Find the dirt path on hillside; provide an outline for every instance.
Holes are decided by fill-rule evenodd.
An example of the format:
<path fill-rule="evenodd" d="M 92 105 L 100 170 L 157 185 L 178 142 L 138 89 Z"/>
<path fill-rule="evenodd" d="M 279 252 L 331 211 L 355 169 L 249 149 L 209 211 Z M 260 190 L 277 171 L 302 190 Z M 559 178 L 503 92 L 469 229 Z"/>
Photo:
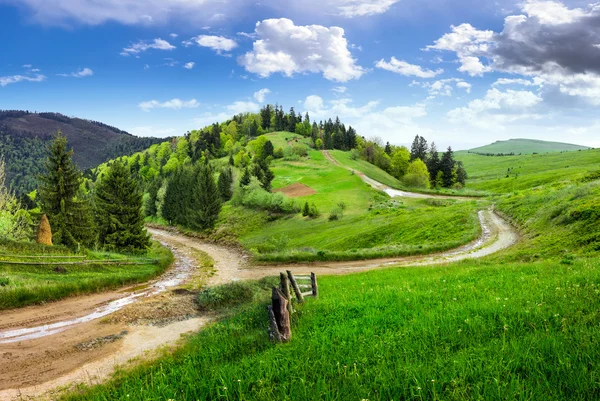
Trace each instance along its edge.
<path fill-rule="evenodd" d="M 70 325 L 61 331 L 43 336 L 0 344 L 0 400 L 12 400 L 40 396 L 44 399 L 54 399 L 56 394 L 53 389 L 80 383 L 95 384 L 107 379 L 117 366 L 125 365 L 133 358 L 152 357 L 154 349 L 176 344 L 182 334 L 198 330 L 212 320 L 210 316 L 201 316 L 194 309 L 193 294 L 177 290 L 175 285 L 168 290 L 139 297 L 110 316 Z M 447 263 L 469 258 L 479 258 L 509 247 L 518 241 L 518 232 L 491 210 L 478 212 L 483 234 L 479 239 L 458 249 L 433 255 L 348 262 L 339 262 L 270 266 L 252 266 L 247 263 L 247 256 L 232 248 L 207 243 L 166 230 L 149 229 L 154 238 L 171 247 L 176 258 L 175 266 L 161 278 L 146 286 L 69 299 L 49 304 L 5 312 L 0 318 L 0 334 L 21 329 L 27 330 L 80 318 L 111 303 L 154 287 L 165 277 L 173 277 L 174 272 L 191 272 L 194 268 L 193 252 L 199 250 L 209 254 L 215 260 L 215 272 L 208 275 L 206 282 L 211 286 L 233 281 L 259 278 L 276 275 L 283 270 L 290 270 L 296 274 L 312 272 L 328 275 L 346 274 L 393 266 L 423 266 Z M 148 319 L 148 311 L 155 316 Z"/>
<path fill-rule="evenodd" d="M 332 156 L 331 156 L 327 150 L 322 150 L 324 157 L 332 163 L 336 165 L 351 171 L 362 179 L 366 183 L 373 188 L 384 192 L 393 198 L 396 197 L 401 197 L 421 199 L 443 199 L 466 200 L 473 200 L 478 198 L 471 197 L 451 196 L 446 195 L 430 194 L 419 193 L 403 191 L 392 188 L 367 176 L 362 172 L 350 168 L 342 165 Z"/>

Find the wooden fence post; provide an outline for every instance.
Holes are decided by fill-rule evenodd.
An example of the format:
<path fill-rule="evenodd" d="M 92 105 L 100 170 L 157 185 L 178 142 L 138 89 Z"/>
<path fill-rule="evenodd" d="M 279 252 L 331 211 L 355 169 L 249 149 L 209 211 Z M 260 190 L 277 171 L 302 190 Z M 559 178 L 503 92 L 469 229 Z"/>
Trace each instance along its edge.
<path fill-rule="evenodd" d="M 315 273 L 311 272 L 311 277 L 312 293 L 315 298 L 318 297 L 318 287 L 316 275 Z"/>
<path fill-rule="evenodd" d="M 290 295 L 290 291 L 288 279 L 286 275 L 282 271 L 280 274 L 280 283 L 281 289 L 284 295 L 288 301 L 288 310 L 290 314 L 294 313 L 291 300 Z"/>
<path fill-rule="evenodd" d="M 281 342 L 281 337 L 272 305 L 268 305 L 267 308 L 269 320 L 269 337 L 272 342 Z"/>
<path fill-rule="evenodd" d="M 287 307 L 288 301 L 283 294 L 277 287 L 273 287 L 272 292 L 272 306 L 269 312 L 270 322 L 272 322 L 271 313 L 272 311 L 275 322 L 278 335 L 280 337 L 274 336 L 276 341 L 289 342 L 291 338 L 291 330 L 290 315 Z"/>
<path fill-rule="evenodd" d="M 292 273 L 290 270 L 287 270 L 287 274 L 291 284 L 293 288 L 299 303 L 303 303 L 304 302 L 304 298 Z"/>

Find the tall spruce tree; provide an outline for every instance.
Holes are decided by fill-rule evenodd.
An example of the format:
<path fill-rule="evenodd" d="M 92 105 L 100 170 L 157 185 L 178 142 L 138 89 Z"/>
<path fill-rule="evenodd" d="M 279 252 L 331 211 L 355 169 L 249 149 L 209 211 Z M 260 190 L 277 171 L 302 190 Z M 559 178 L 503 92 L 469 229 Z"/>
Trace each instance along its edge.
<path fill-rule="evenodd" d="M 440 159 L 435 142 L 432 142 L 430 146 L 429 153 L 427 158 L 426 165 L 430 174 L 430 179 L 433 185 L 435 186 L 436 177 L 439 170 Z"/>
<path fill-rule="evenodd" d="M 188 209 L 186 215 L 189 216 L 188 221 L 189 228 L 202 230 L 214 228 L 222 207 L 222 203 L 218 187 L 214 180 L 212 170 L 208 164 L 200 165 L 195 176 L 194 188 L 194 192 Z"/>
<path fill-rule="evenodd" d="M 464 186 L 466 184 L 466 180 L 468 177 L 467 173 L 465 169 L 462 161 L 458 161 L 457 163 L 456 170 L 456 182 L 457 182 Z"/>
<path fill-rule="evenodd" d="M 225 202 L 231 199 L 233 195 L 233 191 L 232 187 L 233 181 L 233 177 L 231 168 L 227 167 L 229 168 L 224 169 L 219 176 L 218 183 L 219 192 L 222 200 Z"/>
<path fill-rule="evenodd" d="M 67 149 L 67 138 L 59 131 L 48 147 L 48 157 L 45 163 L 46 173 L 40 176 L 40 184 L 38 190 L 43 212 L 47 215 L 53 231 L 53 242 L 71 247 L 76 247 L 80 245 L 92 245 L 95 239 L 96 231 L 91 216 L 91 207 L 89 201 L 80 190 L 82 176 L 72 159 L 73 151 Z"/>
<path fill-rule="evenodd" d="M 440 161 L 440 170 L 443 174 L 443 186 L 448 188 L 452 186 L 456 181 L 456 171 L 455 167 L 456 163 L 454 159 L 454 154 L 450 146 L 447 150 L 443 155 Z"/>
<path fill-rule="evenodd" d="M 149 237 L 144 226 L 144 218 L 142 212 L 142 195 L 136 182 L 122 162 L 116 161 L 109 168 L 96 187 L 95 202 L 100 245 L 108 249 L 130 252 L 138 252 L 146 250 L 150 244 Z"/>
<path fill-rule="evenodd" d="M 239 183 L 240 187 L 243 187 L 249 185 L 251 181 L 251 175 L 249 169 L 246 167 L 243 172 Z"/>

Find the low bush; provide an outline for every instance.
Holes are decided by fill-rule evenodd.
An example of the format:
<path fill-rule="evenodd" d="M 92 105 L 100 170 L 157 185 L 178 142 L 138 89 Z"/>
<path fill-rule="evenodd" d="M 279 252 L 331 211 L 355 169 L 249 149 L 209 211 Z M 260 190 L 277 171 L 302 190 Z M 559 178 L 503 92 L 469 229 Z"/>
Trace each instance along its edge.
<path fill-rule="evenodd" d="M 236 206 L 243 206 L 248 208 L 268 211 L 272 213 L 291 214 L 300 212 L 300 209 L 294 200 L 287 198 L 281 193 L 270 193 L 261 188 L 257 180 L 253 179 L 249 186 L 237 188 L 231 203 Z"/>

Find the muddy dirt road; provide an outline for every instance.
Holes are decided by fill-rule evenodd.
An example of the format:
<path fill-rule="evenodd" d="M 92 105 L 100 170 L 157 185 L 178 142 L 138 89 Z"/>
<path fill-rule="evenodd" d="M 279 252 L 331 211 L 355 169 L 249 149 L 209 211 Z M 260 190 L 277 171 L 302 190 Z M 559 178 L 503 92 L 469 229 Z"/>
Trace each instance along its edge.
<path fill-rule="evenodd" d="M 479 213 L 483 236 L 472 243 L 454 250 L 433 255 L 351 262 L 333 262 L 283 266 L 251 266 L 246 263 L 247 257 L 234 249 L 207 243 L 172 232 L 154 229 L 149 230 L 154 238 L 171 247 L 176 259 L 173 267 L 161 277 L 145 286 L 68 299 L 63 301 L 6 312 L 0 316 L 0 400 L 10 400 L 42 395 L 52 400 L 55 387 L 84 383 L 94 384 L 103 381 L 113 372 L 116 366 L 125 364 L 130 360 L 162 346 L 175 344 L 184 333 L 196 331 L 211 321 L 211 316 L 202 316 L 194 309 L 193 294 L 175 290 L 197 272 L 193 253 L 198 250 L 208 253 L 215 260 L 214 273 L 207 273 L 206 282 L 210 285 L 275 275 L 284 269 L 295 273 L 346 274 L 389 266 L 435 265 L 470 258 L 479 258 L 509 247 L 518 241 L 518 233 L 507 223 L 492 211 L 486 210 Z"/>

